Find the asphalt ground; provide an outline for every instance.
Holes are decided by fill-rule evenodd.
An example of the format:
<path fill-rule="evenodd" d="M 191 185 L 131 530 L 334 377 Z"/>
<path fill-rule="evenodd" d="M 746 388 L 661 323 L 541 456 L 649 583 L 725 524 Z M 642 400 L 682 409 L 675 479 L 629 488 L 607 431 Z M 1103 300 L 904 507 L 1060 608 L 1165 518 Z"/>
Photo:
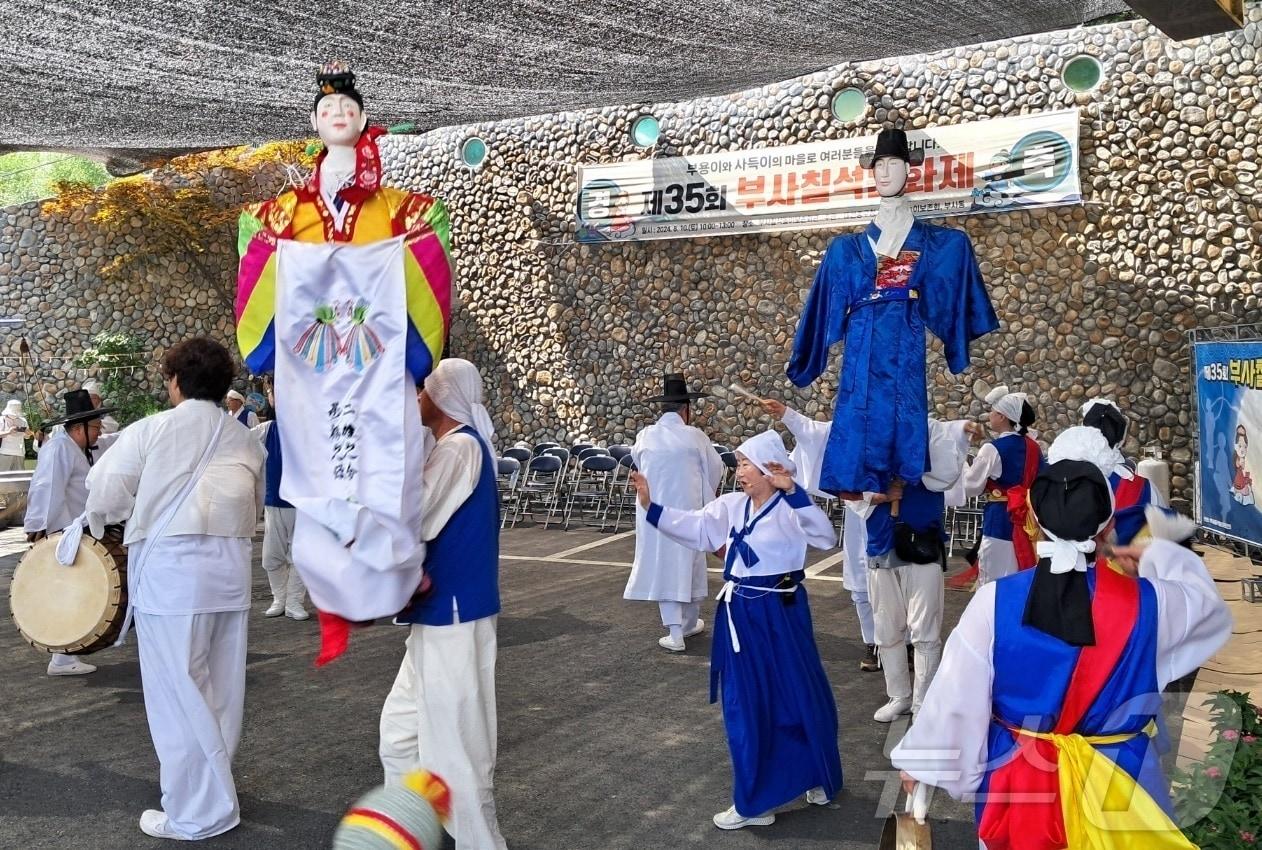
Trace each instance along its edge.
<path fill-rule="evenodd" d="M 635 538 L 586 530 L 519 528 L 503 533 L 498 678 L 499 744 L 496 791 L 501 828 L 512 850 L 606 850 L 655 848 L 875 848 L 897 785 L 886 756 L 904 728 L 874 723 L 871 713 L 885 701 L 882 674 L 858 671 L 863 649 L 850 596 L 842 587 L 839 551 L 811 554 L 808 582 L 818 645 L 839 706 L 845 789 L 829 807 L 788 806 L 773 826 L 721 833 L 710 817 L 730 804 L 730 770 L 719 707 L 708 704 L 709 632 L 690 640 L 687 652 L 672 655 L 656 646 L 662 632 L 655 604 L 621 600 Z M 316 623 L 261 617 L 270 596 L 256 558 L 244 732 L 234 772 L 243 811 L 240 827 L 202 844 L 209 848 L 328 848 L 339 819 L 355 798 L 382 780 L 377 754 L 378 714 L 403 654 L 404 630 L 386 624 L 355 632 L 348 655 L 322 670 L 313 669 Z M 10 621 L 0 632 L 0 847 L 111 850 L 164 846 L 138 831 L 141 810 L 159 807 L 158 767 L 145 718 L 134 639 L 88 658 L 100 668 L 90 676 L 51 678 L 44 674 L 47 658 L 24 643 Z M 976 849 L 971 808 L 939 795 L 931 809 L 936 850 Z M 12 572 L 25 547 L 13 529 L 0 533 L 0 593 L 6 601 Z M 946 623 L 953 626 L 969 595 L 948 590 Z M 712 621 L 713 601 L 704 605 L 706 621 Z M 712 570 L 712 597 L 721 582 Z"/>

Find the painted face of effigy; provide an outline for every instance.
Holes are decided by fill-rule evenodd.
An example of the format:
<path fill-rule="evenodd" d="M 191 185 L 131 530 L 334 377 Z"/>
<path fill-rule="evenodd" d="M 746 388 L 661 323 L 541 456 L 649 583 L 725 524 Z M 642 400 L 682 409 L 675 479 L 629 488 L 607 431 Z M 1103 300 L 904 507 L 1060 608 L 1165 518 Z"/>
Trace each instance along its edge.
<path fill-rule="evenodd" d="M 312 126 L 327 147 L 349 147 L 356 144 L 367 123 L 366 115 L 352 98 L 339 94 L 330 94 L 321 98 L 312 116 Z"/>
<path fill-rule="evenodd" d="M 902 194 L 906 185 L 908 174 L 908 164 L 899 158 L 894 156 L 885 156 L 875 162 L 874 167 L 874 177 L 878 194 L 882 197 L 895 197 Z"/>

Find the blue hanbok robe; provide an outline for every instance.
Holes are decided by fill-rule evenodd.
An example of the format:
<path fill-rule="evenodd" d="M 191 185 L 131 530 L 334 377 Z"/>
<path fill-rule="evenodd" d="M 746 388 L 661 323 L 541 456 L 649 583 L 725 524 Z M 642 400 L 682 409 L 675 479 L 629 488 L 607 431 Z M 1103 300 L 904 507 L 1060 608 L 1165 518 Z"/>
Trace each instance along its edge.
<path fill-rule="evenodd" d="M 711 655 L 711 702 L 721 699 L 733 774 L 733 802 L 739 815 L 758 817 L 818 787 L 831 799 L 842 787 L 836 703 L 815 643 L 807 591 L 802 584 L 806 547 L 830 548 L 836 545 L 836 534 L 826 516 L 800 487 L 791 495 L 776 494 L 756 511 L 745 493 L 726 493 L 696 512 L 650 504 L 646 520 L 667 536 L 688 547 L 709 552 L 727 546 L 724 574 L 725 583 L 716 612 Z"/>
<path fill-rule="evenodd" d="M 799 322 L 786 374 L 796 386 L 806 387 L 829 366 L 830 348 L 841 340 L 845 345 L 832 428 L 823 464 L 820 489 L 832 492 L 881 492 L 895 476 L 907 482 L 918 482 L 928 465 L 925 329 L 930 329 L 943 343 L 948 368 L 957 374 L 969 366 L 969 343 L 1000 326 L 985 288 L 969 238 L 963 231 L 916 222 L 912 226 L 896 262 L 911 264 L 910 277 L 878 285 L 878 261 L 871 245 L 881 233 L 873 224 L 860 233 L 837 236 L 830 243 L 820 265 Z"/>

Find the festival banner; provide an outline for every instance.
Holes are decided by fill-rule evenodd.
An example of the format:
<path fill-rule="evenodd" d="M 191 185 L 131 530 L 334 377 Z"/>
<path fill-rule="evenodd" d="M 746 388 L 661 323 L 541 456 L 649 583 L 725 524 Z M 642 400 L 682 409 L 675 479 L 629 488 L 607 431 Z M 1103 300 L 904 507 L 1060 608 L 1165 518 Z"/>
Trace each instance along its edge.
<path fill-rule="evenodd" d="M 1198 343 L 1194 347 L 1196 370 L 1200 454 L 1198 490 L 1199 522 L 1205 529 L 1262 546 L 1262 511 L 1259 507 L 1257 491 L 1262 473 L 1262 341 L 1219 341 Z"/>
<path fill-rule="evenodd" d="M 876 134 L 863 137 L 778 147 L 597 165 L 580 165 L 576 206 L 578 241 L 591 243 L 679 238 L 860 225 L 874 217 L 879 200 L 870 171 L 860 168 L 859 157 L 875 148 Z M 917 216 L 924 218 L 1047 207 L 1080 202 L 1078 110 L 1064 110 L 908 131 L 910 148 L 925 150 L 924 164 L 910 169 L 907 192 Z"/>

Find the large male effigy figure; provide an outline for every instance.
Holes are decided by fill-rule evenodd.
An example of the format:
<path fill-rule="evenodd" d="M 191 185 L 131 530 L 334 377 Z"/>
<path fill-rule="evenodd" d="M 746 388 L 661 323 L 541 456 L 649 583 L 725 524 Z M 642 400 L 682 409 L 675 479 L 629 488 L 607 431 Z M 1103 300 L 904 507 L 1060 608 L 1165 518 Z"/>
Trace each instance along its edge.
<path fill-rule="evenodd" d="M 819 489 L 840 494 L 884 492 L 893 479 L 916 483 L 926 471 L 928 452 L 925 334 L 926 327 L 942 341 L 948 367 L 956 374 L 969 366 L 969 342 L 999 327 L 968 237 L 963 231 L 917 222 L 904 192 L 910 166 L 922 163 L 924 150 L 910 151 L 905 131 L 889 128 L 879 134 L 874 152 L 861 157 L 860 166 L 872 170 L 880 201 L 876 218 L 860 233 L 835 237 L 827 248 L 801 315 L 787 369 L 788 376 L 799 388 L 809 385 L 828 367 L 830 347 L 842 340 L 845 345 L 833 421 L 822 467 Z"/>
<path fill-rule="evenodd" d="M 345 648 L 349 623 L 395 614 L 404 607 L 422 582 L 421 485 L 425 451 L 415 389 L 441 358 L 449 326 L 452 273 L 447 212 L 441 200 L 384 186 L 376 139 L 385 131 L 368 125 L 353 73 L 336 62 L 321 68 L 311 120 L 325 147 L 307 184 L 246 209 L 240 218 L 240 261 L 236 310 L 238 342 L 247 364 L 254 373 L 275 372 L 275 400 L 285 462 L 280 495 L 297 509 L 292 558 L 321 614 L 323 644 L 317 663 L 329 661 Z"/>

